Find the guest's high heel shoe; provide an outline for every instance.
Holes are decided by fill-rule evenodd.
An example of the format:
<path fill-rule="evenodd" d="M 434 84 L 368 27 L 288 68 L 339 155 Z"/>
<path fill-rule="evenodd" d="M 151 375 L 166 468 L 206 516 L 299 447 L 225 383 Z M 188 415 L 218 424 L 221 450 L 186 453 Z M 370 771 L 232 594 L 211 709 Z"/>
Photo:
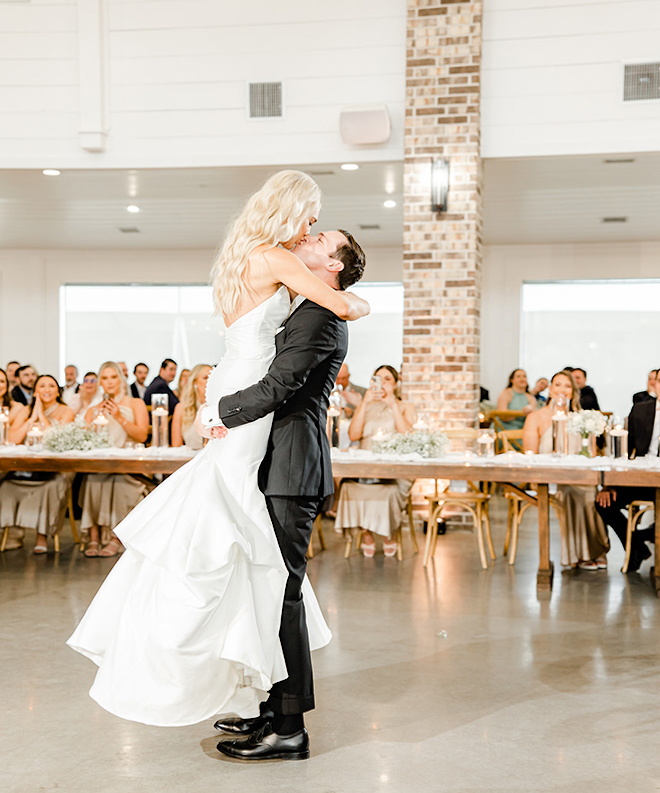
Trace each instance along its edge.
<path fill-rule="evenodd" d="M 361 543 L 361 549 L 364 557 L 368 558 L 372 558 L 375 556 L 376 548 L 375 539 L 371 536 L 367 537 L 371 542 L 369 543 L 365 542 L 364 536 Z"/>

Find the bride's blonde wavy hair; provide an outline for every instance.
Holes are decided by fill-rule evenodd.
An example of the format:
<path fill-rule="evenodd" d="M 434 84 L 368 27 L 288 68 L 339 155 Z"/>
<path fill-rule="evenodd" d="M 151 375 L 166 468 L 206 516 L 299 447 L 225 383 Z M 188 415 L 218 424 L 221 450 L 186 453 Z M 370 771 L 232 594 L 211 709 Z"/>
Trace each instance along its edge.
<path fill-rule="evenodd" d="M 305 220 L 318 217 L 321 205 L 321 191 L 313 179 L 305 173 L 294 170 L 284 170 L 275 174 L 268 179 L 260 190 L 249 198 L 244 208 L 230 229 L 212 269 L 211 275 L 216 312 L 229 316 L 235 313 L 246 291 L 244 278 L 249 256 L 256 247 L 263 244 L 274 245 L 288 242 L 296 236 Z"/>

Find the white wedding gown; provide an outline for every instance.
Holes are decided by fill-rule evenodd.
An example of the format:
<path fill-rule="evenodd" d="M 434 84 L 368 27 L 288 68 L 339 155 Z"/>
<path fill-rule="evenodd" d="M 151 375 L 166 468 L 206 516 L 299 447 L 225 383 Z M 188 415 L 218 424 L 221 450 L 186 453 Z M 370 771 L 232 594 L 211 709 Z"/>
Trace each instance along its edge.
<path fill-rule="evenodd" d="M 67 644 L 99 665 L 90 696 L 104 708 L 122 718 L 158 726 L 187 726 L 222 713 L 254 717 L 272 684 L 288 677 L 278 635 L 287 573 L 257 479 L 272 424 L 272 415 L 230 431 L 226 439 L 210 441 L 199 454 L 156 488 L 115 529 L 126 549 L 104 582 Z M 284 287 L 238 320 L 226 332 L 227 353 L 208 378 L 207 403 L 260 381 L 275 355 L 275 333 L 289 311 L 289 293 Z M 327 644 L 331 637 L 308 580 L 303 589 L 312 650 Z"/>

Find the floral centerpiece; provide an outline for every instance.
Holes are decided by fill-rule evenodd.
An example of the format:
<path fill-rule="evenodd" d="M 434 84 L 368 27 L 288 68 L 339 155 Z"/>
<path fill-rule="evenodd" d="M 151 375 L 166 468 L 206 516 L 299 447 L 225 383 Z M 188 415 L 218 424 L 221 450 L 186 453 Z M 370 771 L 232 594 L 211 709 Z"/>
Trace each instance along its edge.
<path fill-rule="evenodd" d="M 43 438 L 43 447 L 49 451 L 56 452 L 79 451 L 87 451 L 110 446 L 107 430 L 96 432 L 87 427 L 82 416 L 77 416 L 72 423 L 54 426 L 45 431 Z"/>
<path fill-rule="evenodd" d="M 583 410 L 576 412 L 572 412 L 568 414 L 567 429 L 569 433 L 579 434 L 582 438 L 582 447 L 579 454 L 589 457 L 595 456 L 595 438 L 603 434 L 606 427 L 606 420 L 604 415 L 600 411 L 594 410 Z"/>
<path fill-rule="evenodd" d="M 375 453 L 392 454 L 407 454 L 416 453 L 425 458 L 433 458 L 442 457 L 447 451 L 449 447 L 449 440 L 444 433 L 425 430 L 415 430 L 408 433 L 390 433 L 372 437 L 372 449 Z"/>

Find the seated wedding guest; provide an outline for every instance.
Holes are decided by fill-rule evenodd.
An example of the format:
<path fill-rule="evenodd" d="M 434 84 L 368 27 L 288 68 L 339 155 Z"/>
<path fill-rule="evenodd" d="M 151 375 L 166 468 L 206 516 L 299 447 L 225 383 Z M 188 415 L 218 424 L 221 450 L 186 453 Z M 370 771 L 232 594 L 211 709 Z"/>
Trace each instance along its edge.
<path fill-rule="evenodd" d="M 628 417 L 628 450 L 630 458 L 657 457 L 659 453 L 660 437 L 660 399 L 635 403 Z M 597 497 L 597 509 L 605 523 L 612 528 L 625 548 L 627 533 L 627 518 L 622 512 L 633 501 L 638 500 L 655 501 L 655 490 L 651 487 L 628 486 L 630 487 L 604 487 Z M 651 552 L 646 543 L 654 541 L 654 528 L 637 530 L 632 535 L 632 546 L 628 572 L 637 571 L 645 559 L 649 558 Z M 656 372 L 656 394 L 660 394 L 660 372 Z"/>
<path fill-rule="evenodd" d="M 537 407 L 537 402 L 535 397 L 530 393 L 528 385 L 527 376 L 524 370 L 520 369 L 515 369 L 509 376 L 507 387 L 501 393 L 498 398 L 497 405 L 497 410 L 508 410 L 523 411 L 526 415 Z M 522 429 L 525 421 L 525 417 L 521 416 L 502 423 L 502 426 L 507 430 Z"/>
<path fill-rule="evenodd" d="M 197 432 L 194 426 L 195 418 L 198 410 L 205 402 L 206 384 L 212 367 L 206 364 L 195 365 L 192 371 L 188 382 L 183 391 L 180 402 L 176 405 L 173 416 L 171 433 L 172 437 L 172 446 L 180 446 L 184 445 L 195 450 L 201 449 L 204 444 L 204 440 Z"/>
<path fill-rule="evenodd" d="M 151 406 L 151 398 L 153 394 L 168 394 L 169 413 L 172 415 L 175 407 L 179 400 L 170 388 L 170 383 L 172 383 L 176 375 L 177 363 L 171 359 L 167 358 L 162 362 L 159 374 L 151 383 L 148 387 L 144 396 L 144 400 L 147 405 Z"/>
<path fill-rule="evenodd" d="M 90 474 L 85 477 L 81 490 L 81 502 L 82 510 L 81 531 L 85 542 L 90 541 L 85 553 L 86 557 L 114 557 L 123 550 L 123 546 L 112 530 L 151 489 L 139 478 L 123 474 Z M 123 447 L 128 440 L 144 444 L 148 435 L 149 419 L 146 407 L 142 400 L 127 395 L 128 387 L 120 367 L 114 362 L 106 362 L 100 368 L 98 377 L 101 391 L 108 397 L 97 406 L 88 409 L 85 420 L 90 424 L 100 411 L 109 419 L 107 427 L 111 446 Z"/>
<path fill-rule="evenodd" d="M 566 510 L 566 525 L 561 527 L 561 565 L 590 570 L 607 569 L 606 555 L 610 547 L 607 531 L 595 508 L 596 487 L 560 485 L 557 490 Z M 579 411 L 579 392 L 570 372 L 564 370 L 554 375 L 550 383 L 548 404 L 528 416 L 525 421 L 523 439 L 524 452 L 547 454 L 553 452 L 552 427 L 552 417 L 556 409 L 557 400 L 561 398 L 570 405 L 570 412 Z"/>
<path fill-rule="evenodd" d="M 546 398 L 542 396 L 542 392 L 546 390 L 549 385 L 549 381 L 544 377 L 538 379 L 536 383 L 530 392 L 535 398 L 538 404 L 542 406 L 547 402 Z"/>
<path fill-rule="evenodd" d="M 0 484 L 0 525 L 35 530 L 37 535 L 34 550 L 35 555 L 48 552 L 47 539 L 61 531 L 66 505 L 68 488 L 73 475 L 67 474 L 13 471 Z M 61 399 L 59 385 L 53 376 L 41 375 L 34 384 L 34 394 L 29 406 L 24 406 L 19 409 L 10 427 L 9 440 L 16 444 L 24 443 L 29 431 L 36 425 L 43 431 L 73 421 L 74 413 Z"/>
<path fill-rule="evenodd" d="M 648 375 L 646 390 L 637 392 L 633 395 L 633 405 L 645 401 L 655 401 L 657 397 L 655 386 L 657 374 L 657 370 L 651 370 Z"/>
<path fill-rule="evenodd" d="M 149 372 L 149 369 L 147 365 L 143 363 L 137 363 L 134 369 L 135 382 L 131 384 L 130 388 L 132 396 L 135 398 L 140 398 L 144 400 L 144 397 L 147 389 L 145 382 Z"/>
<path fill-rule="evenodd" d="M 0 406 L 5 407 L 9 409 L 9 420 L 10 424 L 13 422 L 16 415 L 21 410 L 23 406 L 12 399 L 9 384 L 9 379 L 6 372 L 0 368 Z"/>
<path fill-rule="evenodd" d="M 118 361 L 117 364 L 119 367 L 123 375 L 126 380 L 128 379 L 128 370 L 127 365 L 125 361 Z"/>
<path fill-rule="evenodd" d="M 12 398 L 17 402 L 26 406 L 30 404 L 32 399 L 33 388 L 37 378 L 36 370 L 29 364 L 24 366 L 19 366 L 16 370 L 16 375 L 18 383 L 11 391 Z"/>
<path fill-rule="evenodd" d="M 189 380 L 190 376 L 190 370 L 186 368 L 181 370 L 179 377 L 178 387 L 172 391 L 179 400 L 182 398 L 182 394 Z"/>
<path fill-rule="evenodd" d="M 402 516 L 413 482 L 409 480 L 346 480 L 342 484 L 336 509 L 337 514 L 335 530 L 363 529 L 362 551 L 365 557 L 373 558 L 376 548 L 374 533 L 383 537 L 384 556 L 392 557 L 397 553 L 396 532 L 401 525 Z M 349 438 L 360 443 L 361 449 L 371 449 L 373 436 L 380 431 L 384 433 L 405 433 L 410 431 L 417 418 L 414 406 L 410 403 L 401 401 L 398 371 L 391 366 L 385 365 L 377 368 L 373 375 L 380 377 L 380 387 L 376 382 L 366 391 L 363 399 L 356 409 L 349 428 Z"/>
<path fill-rule="evenodd" d="M 572 373 L 573 379 L 580 392 L 580 405 L 583 410 L 593 409 L 600 410 L 598 399 L 596 393 L 592 387 L 587 384 L 587 372 L 581 368 L 573 368 Z"/>
<path fill-rule="evenodd" d="M 6 367 L 6 373 L 9 383 L 9 390 L 11 390 L 18 385 L 18 380 L 16 374 L 16 370 L 19 368 L 20 364 L 18 361 L 10 361 Z"/>
<path fill-rule="evenodd" d="M 62 396 L 63 401 L 67 404 L 70 404 L 72 398 L 77 392 L 79 388 L 79 383 L 77 382 L 78 372 L 77 367 L 73 365 L 66 366 L 64 371 L 65 375 L 65 385 L 63 389 Z"/>
<path fill-rule="evenodd" d="M 97 405 L 102 401 L 102 393 L 99 388 L 97 373 L 88 371 L 85 375 L 77 393 L 73 395 L 69 405 L 76 415 L 81 415 L 84 417 L 90 407 Z"/>
<path fill-rule="evenodd" d="M 350 380 L 349 370 L 346 363 L 342 363 L 338 374 L 336 378 L 336 384 L 342 386 L 342 404 L 346 418 L 352 418 L 355 409 L 361 402 L 366 392 L 365 388 L 353 384 Z"/>

